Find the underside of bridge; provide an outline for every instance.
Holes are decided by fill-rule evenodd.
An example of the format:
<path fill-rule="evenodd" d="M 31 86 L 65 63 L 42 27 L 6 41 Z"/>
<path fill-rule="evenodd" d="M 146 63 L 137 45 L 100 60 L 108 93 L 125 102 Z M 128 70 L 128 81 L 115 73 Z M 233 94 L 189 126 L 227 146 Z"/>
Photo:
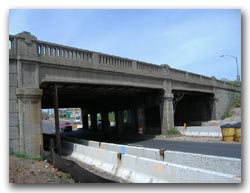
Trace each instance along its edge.
<path fill-rule="evenodd" d="M 138 128 L 142 126 L 144 134 L 161 134 L 161 103 L 163 92 L 161 89 L 156 89 L 139 87 L 111 85 L 89 84 L 45 82 L 39 86 L 43 89 L 42 104 L 42 109 L 50 108 L 54 108 L 54 86 L 56 83 L 58 90 L 58 104 L 59 108 L 81 108 L 82 114 L 83 127 L 94 131 L 98 129 L 98 121 L 95 115 L 100 114 L 102 118 L 102 131 L 110 131 L 110 123 L 108 119 L 108 113 L 113 112 L 115 115 L 115 125 L 112 129 L 113 132 L 126 133 L 134 134 L 138 132 Z M 174 114 L 174 126 L 183 126 L 185 122 L 189 126 L 193 126 L 200 125 L 202 121 L 207 121 L 212 119 L 213 107 L 213 94 L 200 92 L 191 91 L 173 90 L 174 98 L 173 104 Z M 89 117 L 91 117 L 91 128 L 89 125 Z"/>
<path fill-rule="evenodd" d="M 185 122 L 188 126 L 200 126 L 202 121 L 208 121 L 212 119 L 213 109 L 214 108 L 213 101 L 214 96 L 212 93 L 208 93 L 189 91 L 173 90 L 174 96 L 174 116 L 175 126 L 183 126 Z"/>
<path fill-rule="evenodd" d="M 58 90 L 58 108 L 81 108 L 82 114 L 83 128 L 99 132 L 98 123 L 96 116 L 97 114 L 101 114 L 102 130 L 107 132 L 110 131 L 120 133 L 127 133 L 134 134 L 138 133 L 138 128 L 142 126 L 144 134 L 161 134 L 160 104 L 162 95 L 162 90 L 158 89 L 145 88 L 141 87 L 123 86 L 110 85 L 90 84 L 62 83 L 45 82 L 40 85 L 40 87 L 43 91 L 42 102 L 42 109 L 54 108 L 54 86 L 56 83 Z M 112 129 L 107 114 L 111 112 L 115 113 L 115 125 Z M 91 126 L 89 126 L 89 120 L 91 116 Z"/>

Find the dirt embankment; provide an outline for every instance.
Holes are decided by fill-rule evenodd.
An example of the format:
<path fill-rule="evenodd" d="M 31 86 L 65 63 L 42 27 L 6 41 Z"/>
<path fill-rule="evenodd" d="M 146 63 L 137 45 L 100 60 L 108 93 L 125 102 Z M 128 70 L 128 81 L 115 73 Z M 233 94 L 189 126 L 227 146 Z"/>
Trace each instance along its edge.
<path fill-rule="evenodd" d="M 33 184 L 54 183 L 75 183 L 74 179 L 70 175 L 60 171 L 55 168 L 51 164 L 46 161 L 35 161 L 30 159 L 18 158 L 13 155 L 9 155 L 9 182 L 11 183 L 24 184 L 22 183 L 29 184 Z"/>
<path fill-rule="evenodd" d="M 202 125 L 203 126 L 219 126 L 225 124 L 229 124 L 227 123 L 231 124 L 239 122 L 241 122 L 241 107 L 236 107 L 238 108 L 233 108 L 230 113 L 231 113 L 231 116 L 226 118 L 222 120 L 212 120 L 207 122 L 203 122 Z"/>

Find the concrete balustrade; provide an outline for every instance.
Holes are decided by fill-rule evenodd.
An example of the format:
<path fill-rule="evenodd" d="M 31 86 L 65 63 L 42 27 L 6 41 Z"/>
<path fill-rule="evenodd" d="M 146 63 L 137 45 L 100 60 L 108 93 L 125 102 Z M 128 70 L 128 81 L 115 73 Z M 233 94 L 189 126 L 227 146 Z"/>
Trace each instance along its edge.
<path fill-rule="evenodd" d="M 143 62 L 141 62 L 137 61 L 137 69 L 140 70 L 153 72 L 156 73 L 154 72 L 159 72 L 163 69 L 161 68 L 163 67 L 159 66 L 156 65 Z"/>
<path fill-rule="evenodd" d="M 111 56 L 109 55 L 99 54 L 99 63 L 104 64 L 106 64 L 111 65 L 115 67 L 126 68 L 132 68 L 132 60 L 122 58 L 118 57 Z"/>
<path fill-rule="evenodd" d="M 238 87 L 227 82 L 221 81 L 208 77 L 188 72 L 188 76 L 186 71 L 184 71 L 168 67 L 168 73 L 166 73 L 164 65 L 161 66 L 144 62 L 142 62 L 125 58 L 109 55 L 71 47 L 52 43 L 38 40 L 33 36 L 32 42 L 35 44 L 34 48 L 35 48 L 33 57 L 33 61 L 36 54 L 37 58 L 38 61 L 40 57 L 48 59 L 52 57 L 68 59 L 85 62 L 87 63 L 91 63 L 93 67 L 97 64 L 93 62 L 95 54 L 97 57 L 95 62 L 106 65 L 111 66 L 114 68 L 129 69 L 133 69 L 133 71 L 126 71 L 126 73 L 131 73 L 135 72 L 141 74 L 149 76 L 161 77 L 170 76 L 174 80 L 186 81 L 198 84 L 202 83 L 203 85 L 216 86 L 219 88 L 224 88 L 236 90 Z M 9 39 L 11 43 L 10 55 L 13 53 L 13 59 L 15 56 L 14 50 L 15 48 L 17 39 L 25 39 L 20 36 L 14 36 L 10 35 Z M 133 65 L 134 62 L 137 65 Z M 26 32 L 22 32 L 25 33 L 29 34 Z"/>
<path fill-rule="evenodd" d="M 81 60 L 87 62 L 91 62 L 92 60 L 92 53 L 88 51 L 78 49 L 74 49 L 63 46 L 56 45 L 48 43 L 44 43 L 38 42 L 37 45 L 37 52 L 40 57 L 57 57 L 76 60 Z"/>

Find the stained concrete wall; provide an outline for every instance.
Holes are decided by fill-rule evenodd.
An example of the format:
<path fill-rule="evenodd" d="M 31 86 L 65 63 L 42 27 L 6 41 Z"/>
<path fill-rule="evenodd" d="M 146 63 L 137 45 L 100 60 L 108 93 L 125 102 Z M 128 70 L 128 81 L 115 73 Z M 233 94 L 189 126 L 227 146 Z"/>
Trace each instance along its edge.
<path fill-rule="evenodd" d="M 12 45 L 11 49 L 9 51 L 10 60 L 9 61 L 9 148 L 10 152 L 22 152 L 34 155 L 40 155 L 40 151 L 42 144 L 41 112 L 41 101 L 42 91 L 39 87 L 39 66 L 37 61 L 28 60 L 24 60 L 23 57 L 27 57 L 31 58 L 36 56 L 36 45 L 33 41 L 37 39 L 27 34 L 23 34 L 23 36 L 11 37 Z"/>
<path fill-rule="evenodd" d="M 17 83 L 17 64 L 15 60 L 10 60 L 9 65 L 9 140 L 10 152 L 16 152 L 20 151 L 20 143 L 19 128 L 18 109 L 16 93 Z"/>
<path fill-rule="evenodd" d="M 229 106 L 231 102 L 234 97 L 235 96 L 239 94 L 239 93 L 232 91 L 230 91 L 222 89 L 216 89 L 215 92 L 214 101 L 215 99 L 214 109 L 215 107 L 215 119 L 221 119 L 221 117 L 225 112 Z"/>

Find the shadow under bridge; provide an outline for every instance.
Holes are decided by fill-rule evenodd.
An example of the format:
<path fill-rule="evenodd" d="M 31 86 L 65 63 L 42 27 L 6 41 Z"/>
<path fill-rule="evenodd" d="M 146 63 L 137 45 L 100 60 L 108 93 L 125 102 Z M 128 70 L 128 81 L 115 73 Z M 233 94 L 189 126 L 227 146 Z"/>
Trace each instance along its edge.
<path fill-rule="evenodd" d="M 160 115 L 160 105 L 162 93 L 162 89 L 156 89 L 150 88 L 129 86 L 113 85 L 88 84 L 53 82 L 43 82 L 39 88 L 43 89 L 42 104 L 42 108 L 45 109 L 54 108 L 54 85 L 57 84 L 58 96 L 58 108 L 81 108 L 81 118 L 84 131 L 85 130 L 90 131 L 95 134 L 101 133 L 116 134 L 134 134 L 138 134 L 138 128 L 143 126 L 143 134 L 160 134 L 161 130 Z"/>
<path fill-rule="evenodd" d="M 188 126 L 200 126 L 203 121 L 208 121 L 212 119 L 213 118 L 214 106 L 214 94 L 201 92 L 189 91 L 173 90 L 174 96 L 174 118 L 175 126 L 183 126 L 185 122 Z"/>

